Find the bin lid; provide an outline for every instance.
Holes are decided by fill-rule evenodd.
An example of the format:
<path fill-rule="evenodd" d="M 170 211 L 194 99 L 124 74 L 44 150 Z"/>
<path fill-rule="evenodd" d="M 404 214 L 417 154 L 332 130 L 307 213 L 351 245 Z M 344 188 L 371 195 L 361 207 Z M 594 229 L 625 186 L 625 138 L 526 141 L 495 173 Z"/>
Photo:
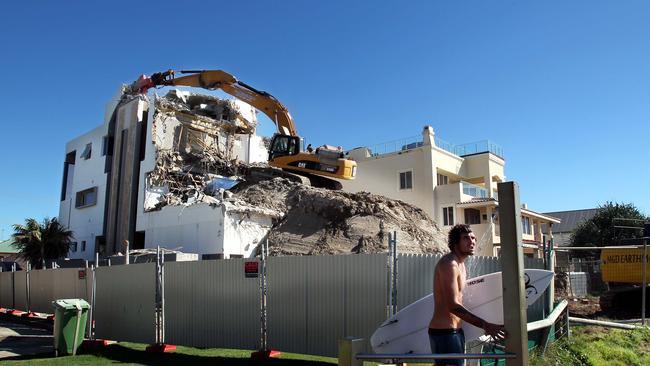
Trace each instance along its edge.
<path fill-rule="evenodd" d="M 82 309 L 87 309 L 90 307 L 88 303 L 88 302 L 83 299 L 59 299 L 52 302 L 54 306 L 58 308 L 69 309 L 77 309 L 78 306 Z"/>

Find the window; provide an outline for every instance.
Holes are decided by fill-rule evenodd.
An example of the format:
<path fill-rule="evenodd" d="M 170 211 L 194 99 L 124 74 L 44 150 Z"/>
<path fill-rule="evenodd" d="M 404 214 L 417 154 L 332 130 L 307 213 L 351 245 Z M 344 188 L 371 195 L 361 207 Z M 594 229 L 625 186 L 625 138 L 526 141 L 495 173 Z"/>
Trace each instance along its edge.
<path fill-rule="evenodd" d="M 76 193 L 75 208 L 81 208 L 93 205 L 95 205 L 97 201 L 97 187 L 93 187 Z"/>
<path fill-rule="evenodd" d="M 407 171 L 405 172 L 400 172 L 399 174 L 400 184 L 400 188 L 401 190 L 408 189 L 412 189 L 412 171 Z"/>
<path fill-rule="evenodd" d="M 471 208 L 468 208 L 464 210 L 465 220 L 465 224 L 471 225 L 480 224 L 481 220 L 481 217 L 480 210 Z"/>
<path fill-rule="evenodd" d="M 92 148 L 92 143 L 88 143 L 85 148 L 80 157 L 84 159 L 85 160 L 87 160 L 91 158 Z"/>
<path fill-rule="evenodd" d="M 84 252 L 86 251 L 86 241 L 82 241 L 81 244 L 81 251 Z"/>
<path fill-rule="evenodd" d="M 531 226 L 530 219 L 531 218 L 523 216 L 525 217 L 522 217 L 522 230 L 523 234 L 528 234 L 528 235 L 532 234 L 532 231 Z"/>
<path fill-rule="evenodd" d="M 448 184 L 448 176 L 444 175 L 438 173 L 437 176 L 437 185 L 444 185 Z"/>
<path fill-rule="evenodd" d="M 77 252 L 77 242 L 72 242 L 70 245 L 70 252 Z"/>
<path fill-rule="evenodd" d="M 106 156 L 107 155 L 112 156 L 113 154 L 113 146 L 114 140 L 112 136 L 104 136 L 102 140 L 102 156 Z"/>
<path fill-rule="evenodd" d="M 443 225 L 446 226 L 453 225 L 454 223 L 453 207 L 443 207 Z"/>

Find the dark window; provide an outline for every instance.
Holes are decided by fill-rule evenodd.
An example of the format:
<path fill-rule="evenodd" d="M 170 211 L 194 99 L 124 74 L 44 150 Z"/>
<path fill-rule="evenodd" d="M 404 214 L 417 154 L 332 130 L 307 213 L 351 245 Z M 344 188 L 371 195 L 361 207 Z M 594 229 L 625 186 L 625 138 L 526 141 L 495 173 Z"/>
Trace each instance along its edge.
<path fill-rule="evenodd" d="M 523 216 L 525 217 L 522 217 L 522 230 L 523 234 L 528 234 L 529 236 L 532 232 L 530 221 L 530 219 L 531 218 Z"/>
<path fill-rule="evenodd" d="M 481 220 L 480 210 L 476 209 L 468 208 L 464 210 L 465 220 L 465 224 L 471 225 L 480 224 Z"/>
<path fill-rule="evenodd" d="M 70 252 L 77 252 L 77 242 L 72 242 L 70 245 Z"/>
<path fill-rule="evenodd" d="M 454 222 L 453 207 L 443 207 L 443 222 L 444 226 L 454 225 Z"/>
<path fill-rule="evenodd" d="M 80 156 L 82 159 L 87 160 L 91 158 L 92 152 L 92 143 L 88 143 L 83 151 Z"/>
<path fill-rule="evenodd" d="M 80 208 L 89 206 L 97 204 L 97 187 L 93 187 L 76 193 L 75 208 Z"/>
<path fill-rule="evenodd" d="M 81 244 L 81 251 L 84 252 L 86 251 L 86 241 L 82 241 Z"/>
<path fill-rule="evenodd" d="M 64 163 L 64 167 L 62 187 L 61 196 L 61 201 L 64 201 L 66 198 L 67 187 L 69 178 L 71 181 L 72 177 L 69 177 L 70 165 L 75 165 L 76 155 L 76 151 L 72 151 L 66 155 Z"/>
<path fill-rule="evenodd" d="M 400 189 L 412 189 L 412 172 L 410 171 L 406 171 L 408 172 L 403 172 L 399 173 L 400 177 Z"/>
<path fill-rule="evenodd" d="M 102 156 L 106 156 L 107 155 L 112 156 L 113 154 L 113 142 L 114 140 L 112 136 L 104 136 L 102 140 Z"/>

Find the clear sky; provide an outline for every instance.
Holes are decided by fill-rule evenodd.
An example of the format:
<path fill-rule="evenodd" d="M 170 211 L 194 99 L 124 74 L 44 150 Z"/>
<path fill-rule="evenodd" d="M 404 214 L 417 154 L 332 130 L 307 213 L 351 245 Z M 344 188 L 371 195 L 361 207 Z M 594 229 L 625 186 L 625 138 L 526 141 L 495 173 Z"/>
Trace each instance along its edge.
<path fill-rule="evenodd" d="M 649 1 L 301 1 L 66 2 L 36 1 L 5 2 L 0 13 L 0 62 L 3 84 L 0 88 L 0 172 L 0 239 L 9 237 L 12 225 L 30 217 L 58 216 L 65 143 L 102 123 L 105 105 L 121 84 L 130 82 L 140 75 L 168 69 L 223 69 L 256 88 L 268 91 L 286 105 L 296 121 L 299 133 L 315 145 L 326 143 L 350 148 L 419 135 L 424 125 L 432 125 L 438 137 L 457 144 L 487 139 L 497 142 L 505 151 L 507 179 L 519 182 L 522 201 L 538 212 L 591 208 L 610 200 L 635 204 L 643 212 L 650 215 L 650 20 Z"/>

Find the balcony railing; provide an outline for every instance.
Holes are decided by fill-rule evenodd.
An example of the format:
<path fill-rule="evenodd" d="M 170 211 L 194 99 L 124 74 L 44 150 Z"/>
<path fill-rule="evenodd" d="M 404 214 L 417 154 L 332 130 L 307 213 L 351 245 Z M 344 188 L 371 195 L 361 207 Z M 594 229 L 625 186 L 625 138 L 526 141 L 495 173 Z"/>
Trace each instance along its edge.
<path fill-rule="evenodd" d="M 464 182 L 461 182 L 463 191 L 463 194 L 469 195 L 473 197 L 480 198 L 487 198 L 489 197 L 486 189 L 476 185 L 466 182 L 462 181 Z"/>
<path fill-rule="evenodd" d="M 503 150 L 499 145 L 489 140 L 484 140 L 476 142 L 457 145 L 451 143 L 437 137 L 436 136 L 435 141 L 436 146 L 455 155 L 464 156 L 487 152 L 491 153 L 502 158 L 504 157 Z"/>
<path fill-rule="evenodd" d="M 381 155 L 395 152 L 408 150 L 413 149 L 419 147 L 423 145 L 422 138 L 421 136 L 413 136 L 400 139 L 382 143 L 370 146 L 369 149 L 372 156 Z"/>

